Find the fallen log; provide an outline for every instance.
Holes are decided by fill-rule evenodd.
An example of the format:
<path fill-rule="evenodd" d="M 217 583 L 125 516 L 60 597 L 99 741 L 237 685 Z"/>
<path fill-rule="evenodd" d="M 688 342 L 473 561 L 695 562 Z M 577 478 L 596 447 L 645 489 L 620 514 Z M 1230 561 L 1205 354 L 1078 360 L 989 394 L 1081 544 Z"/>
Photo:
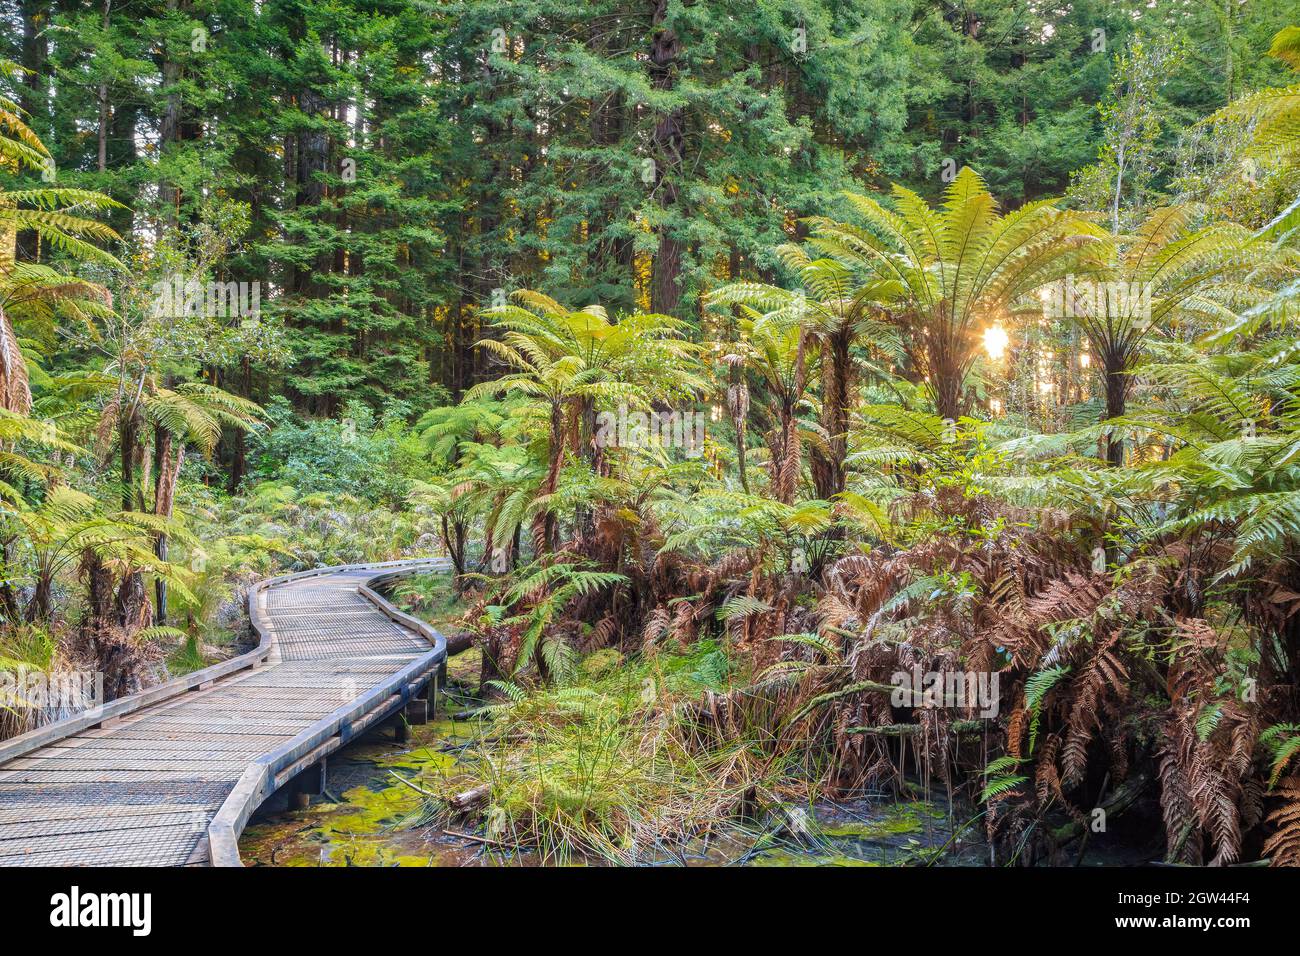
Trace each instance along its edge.
<path fill-rule="evenodd" d="M 455 656 L 469 649 L 473 643 L 473 635 L 468 632 L 462 632 L 452 635 L 444 635 L 447 643 L 447 652 L 448 656 Z"/>
<path fill-rule="evenodd" d="M 1153 776 L 1148 771 L 1135 774 L 1114 790 L 1109 798 L 1099 806 L 1105 811 L 1106 819 L 1118 815 L 1132 806 L 1152 782 Z M 1089 833 L 1087 817 L 1083 819 L 1074 819 L 1051 831 L 1052 838 L 1058 847 L 1062 846 Z"/>
<path fill-rule="evenodd" d="M 923 730 L 923 724 L 899 724 L 850 727 L 845 730 L 845 734 L 872 734 L 895 737 L 909 737 L 919 735 Z M 957 720 L 949 725 L 952 732 L 964 736 L 976 736 L 989 729 L 990 725 L 987 721 L 977 720 Z"/>
<path fill-rule="evenodd" d="M 480 785 L 450 797 L 448 802 L 451 808 L 461 814 L 467 813 L 486 802 L 490 788 L 486 785 Z"/>

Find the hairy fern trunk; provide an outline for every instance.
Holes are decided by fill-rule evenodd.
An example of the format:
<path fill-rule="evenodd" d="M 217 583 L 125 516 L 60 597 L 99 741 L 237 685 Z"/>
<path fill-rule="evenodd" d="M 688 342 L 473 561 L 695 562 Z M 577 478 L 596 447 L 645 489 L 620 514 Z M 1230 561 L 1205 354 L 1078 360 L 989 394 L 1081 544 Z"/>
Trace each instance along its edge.
<path fill-rule="evenodd" d="M 823 500 L 830 500 L 845 490 L 845 460 L 847 456 L 847 441 L 852 403 L 854 366 L 850 349 L 853 336 L 852 326 L 846 322 L 832 334 L 823 338 L 824 355 L 822 361 L 823 396 L 821 423 L 826 433 L 826 448 L 815 447 L 811 453 L 812 471 L 817 497 Z"/>
<path fill-rule="evenodd" d="M 1121 417 L 1125 414 L 1126 408 L 1128 381 L 1124 371 L 1124 364 L 1122 356 L 1107 354 L 1104 360 L 1106 411 L 1107 420 Z M 1124 443 L 1122 437 L 1113 433 L 1107 439 L 1107 464 L 1112 467 L 1122 466 L 1124 459 Z"/>

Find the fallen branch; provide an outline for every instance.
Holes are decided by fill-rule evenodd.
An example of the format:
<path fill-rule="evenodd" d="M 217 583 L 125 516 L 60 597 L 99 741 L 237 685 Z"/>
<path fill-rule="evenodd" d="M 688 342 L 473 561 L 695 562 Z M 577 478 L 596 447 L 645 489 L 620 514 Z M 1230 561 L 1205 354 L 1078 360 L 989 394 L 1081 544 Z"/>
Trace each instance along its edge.
<path fill-rule="evenodd" d="M 833 700 L 840 699 L 864 691 L 873 691 L 885 693 L 893 693 L 897 688 L 892 685 L 884 684 L 873 681 L 863 681 L 848 686 L 839 690 L 820 695 L 814 698 L 794 715 L 789 722 L 792 726 L 814 709 Z"/>
<path fill-rule="evenodd" d="M 845 730 L 845 734 L 872 734 L 897 737 L 912 736 L 920 734 L 924 729 L 922 724 L 894 724 L 886 725 L 851 727 Z M 950 726 L 951 731 L 960 735 L 976 736 L 988 728 L 988 722 L 979 720 L 960 720 L 951 722 Z"/>
<path fill-rule="evenodd" d="M 436 798 L 435 794 L 416 785 L 408 779 L 390 769 L 389 773 L 397 779 L 398 781 L 422 795 L 431 798 Z"/>
<path fill-rule="evenodd" d="M 505 842 L 472 834 L 446 829 L 442 829 L 442 833 L 452 837 L 480 843 L 487 845 L 503 847 L 510 849 L 517 849 L 517 848 Z"/>

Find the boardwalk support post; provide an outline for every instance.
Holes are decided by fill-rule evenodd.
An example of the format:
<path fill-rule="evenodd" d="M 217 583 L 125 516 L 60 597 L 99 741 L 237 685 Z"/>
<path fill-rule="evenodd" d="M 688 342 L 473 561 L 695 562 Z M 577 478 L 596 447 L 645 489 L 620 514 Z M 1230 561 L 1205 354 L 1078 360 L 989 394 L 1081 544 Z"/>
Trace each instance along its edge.
<path fill-rule="evenodd" d="M 445 686 L 446 676 L 445 661 L 430 675 L 428 680 L 422 689 L 419 697 L 411 701 L 407 708 L 408 719 L 413 723 L 424 723 L 436 720 L 439 692 Z"/>
<path fill-rule="evenodd" d="M 419 698 L 413 698 L 406 706 L 404 712 L 407 722 L 413 725 L 420 724 L 424 724 L 430 721 L 431 717 L 429 712 L 428 701 L 421 697 Z"/>
<path fill-rule="evenodd" d="M 444 660 L 430 677 L 425 689 L 425 697 L 430 721 L 436 719 L 439 692 L 445 684 L 446 678 L 446 665 Z"/>
<path fill-rule="evenodd" d="M 295 777 L 290 786 L 290 808 L 296 810 L 304 810 L 308 808 L 311 796 L 319 796 L 323 794 L 326 786 L 326 758 L 322 758 L 318 762 L 307 768 Z"/>

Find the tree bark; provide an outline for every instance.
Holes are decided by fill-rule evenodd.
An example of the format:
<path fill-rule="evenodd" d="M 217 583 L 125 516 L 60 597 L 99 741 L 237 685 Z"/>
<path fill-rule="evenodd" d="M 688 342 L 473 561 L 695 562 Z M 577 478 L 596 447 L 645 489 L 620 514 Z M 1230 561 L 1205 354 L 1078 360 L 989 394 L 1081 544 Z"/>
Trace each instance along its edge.
<path fill-rule="evenodd" d="M 931 385 L 935 398 L 937 413 L 941 418 L 955 421 L 964 413 L 964 373 L 949 356 L 939 355 L 932 358 L 928 364 L 930 369 Z"/>
<path fill-rule="evenodd" d="M 141 423 L 138 411 L 132 411 L 123 418 L 119 427 L 120 458 L 122 485 L 122 511 L 141 511 L 143 503 L 136 484 L 136 475 L 143 456 L 143 449 L 140 444 L 139 434 Z"/>
<path fill-rule="evenodd" d="M 558 485 L 558 476 L 562 466 L 564 454 L 564 411 L 562 405 L 554 404 L 550 411 L 549 463 L 546 477 L 539 492 L 539 496 L 547 496 L 553 493 Z M 557 545 L 558 523 L 554 513 L 549 507 L 544 511 L 538 512 L 533 521 L 533 534 L 534 544 L 539 556 L 553 553 Z"/>
<path fill-rule="evenodd" d="M 1104 359 L 1106 406 L 1106 417 L 1109 419 L 1121 417 L 1125 414 L 1128 384 L 1128 379 L 1124 371 L 1124 364 L 1121 357 L 1108 355 Z M 1117 435 L 1113 434 L 1108 437 L 1107 446 L 1107 460 L 1110 467 L 1120 467 L 1124 461 L 1124 440 Z"/>
<path fill-rule="evenodd" d="M 108 84 L 106 78 L 101 78 L 97 91 L 98 111 L 97 144 L 97 168 L 100 173 L 106 172 L 107 164 L 107 151 L 108 131 L 110 114 Z M 111 4 L 113 0 L 104 0 L 101 24 L 103 30 L 106 34 L 110 25 Z"/>
<path fill-rule="evenodd" d="M 823 380 L 823 395 L 821 423 L 827 434 L 827 449 L 813 448 L 811 456 L 813 478 L 818 498 L 828 500 L 845 490 L 845 463 L 854 371 L 850 348 L 853 336 L 852 326 L 846 321 L 832 334 L 823 338 L 822 376 Z"/>
<path fill-rule="evenodd" d="M 49 52 L 48 28 L 50 24 L 51 4 L 46 0 L 22 0 L 21 7 L 23 31 L 21 53 L 23 67 L 28 71 L 19 89 L 19 103 L 27 114 L 29 124 L 43 139 L 46 134 L 49 116 L 47 59 Z"/>
<path fill-rule="evenodd" d="M 21 64 L 28 71 L 18 86 L 18 103 L 27 114 L 26 123 L 47 144 L 51 142 L 50 135 L 49 32 L 52 5 L 46 0 L 22 0 L 20 6 L 22 23 Z M 41 250 L 40 238 L 34 231 L 26 230 L 20 236 L 14 235 L 15 242 L 12 249 L 8 249 L 8 237 L 0 236 L 1 240 L 16 261 L 37 261 Z"/>
<path fill-rule="evenodd" d="M 655 195 L 663 216 L 659 229 L 659 246 L 654 260 L 651 299 L 653 311 L 668 314 L 676 310 L 680 301 L 680 278 L 682 266 L 682 245 L 675 235 L 671 219 L 679 199 L 678 175 L 683 163 L 684 139 L 684 115 L 682 109 L 670 109 L 659 116 L 652 133 L 651 148 L 655 166 Z M 675 88 L 677 62 L 683 52 L 680 40 L 674 29 L 664 26 L 668 4 L 667 0 L 653 0 L 653 24 L 655 28 L 651 42 L 649 73 L 652 87 L 663 92 Z"/>
<path fill-rule="evenodd" d="M 175 492 L 184 455 L 184 446 L 177 448 L 173 457 L 173 443 L 171 435 L 159 426 L 155 426 L 154 447 L 154 461 L 155 483 L 154 508 L 155 514 L 167 518 L 172 515 Z M 155 578 L 156 617 L 159 624 L 165 624 L 167 620 L 168 591 L 166 578 L 159 576 Z M 160 532 L 155 536 L 155 555 L 163 562 L 167 562 L 169 543 L 167 535 Z"/>
<path fill-rule="evenodd" d="M 38 623 L 47 621 L 53 610 L 52 589 L 52 576 L 46 569 L 42 568 L 38 570 L 32 598 L 27 607 L 25 615 L 27 623 Z"/>
<path fill-rule="evenodd" d="M 171 50 L 165 48 L 162 69 L 162 88 L 166 93 L 165 105 L 159 128 L 159 154 L 164 156 L 169 147 L 180 139 L 182 102 L 178 87 L 182 70 L 181 64 L 174 58 Z M 159 198 L 162 209 L 162 224 L 173 228 L 177 225 L 180 196 L 179 186 L 165 180 L 159 183 Z M 169 13 L 181 9 L 181 0 L 167 0 L 166 8 Z M 188 9 L 188 0 L 184 6 Z"/>

